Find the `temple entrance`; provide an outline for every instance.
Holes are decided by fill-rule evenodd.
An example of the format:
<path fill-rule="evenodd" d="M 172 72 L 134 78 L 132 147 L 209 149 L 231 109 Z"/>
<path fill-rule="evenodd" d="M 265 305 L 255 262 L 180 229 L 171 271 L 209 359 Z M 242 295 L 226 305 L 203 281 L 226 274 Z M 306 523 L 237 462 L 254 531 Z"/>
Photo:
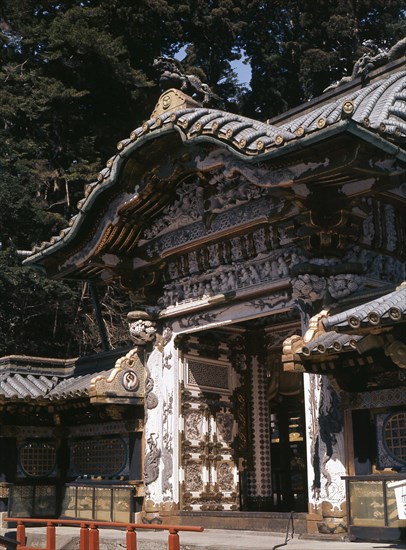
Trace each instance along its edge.
<path fill-rule="evenodd" d="M 271 453 L 272 475 L 273 505 L 275 510 L 286 511 L 307 512 L 307 481 L 305 427 L 303 399 L 302 394 L 295 396 L 280 396 L 270 402 L 271 424 Z"/>
<path fill-rule="evenodd" d="M 302 374 L 283 373 L 281 362 L 281 344 L 287 335 L 297 330 L 298 320 L 286 314 L 284 325 L 276 324 L 272 316 L 254 319 L 238 324 L 178 336 L 176 340 L 182 373 L 181 384 L 183 429 L 180 442 L 184 480 L 181 484 L 181 510 L 193 512 L 204 511 L 307 512 L 307 482 L 305 424 Z"/>

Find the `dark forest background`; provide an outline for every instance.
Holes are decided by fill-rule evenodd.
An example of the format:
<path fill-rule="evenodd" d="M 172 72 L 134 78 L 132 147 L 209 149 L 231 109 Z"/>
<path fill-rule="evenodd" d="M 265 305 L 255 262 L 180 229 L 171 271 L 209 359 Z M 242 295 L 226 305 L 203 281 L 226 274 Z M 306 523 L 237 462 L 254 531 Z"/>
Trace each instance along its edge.
<path fill-rule="evenodd" d="M 405 35 L 404 0 L 266 0 L 95 0 L 73 1 L 0 0 L 0 355 L 23 354 L 65 357 L 101 350 L 88 285 L 54 282 L 40 273 L 21 266 L 22 252 L 60 232 L 75 211 L 85 184 L 91 182 L 115 149 L 116 143 L 149 117 L 161 92 L 153 66 L 154 58 L 161 55 L 172 56 L 183 52 L 182 64 L 186 72 L 198 75 L 223 99 L 227 110 L 264 120 L 320 94 L 328 85 L 351 72 L 354 63 L 362 54 L 388 48 Z M 132 306 L 120 288 L 107 287 L 101 291 L 103 313 L 110 346 L 116 347 L 129 344 L 124 316 Z M 252 72 L 250 85 L 241 85 L 231 64 L 242 56 L 247 59 Z"/>

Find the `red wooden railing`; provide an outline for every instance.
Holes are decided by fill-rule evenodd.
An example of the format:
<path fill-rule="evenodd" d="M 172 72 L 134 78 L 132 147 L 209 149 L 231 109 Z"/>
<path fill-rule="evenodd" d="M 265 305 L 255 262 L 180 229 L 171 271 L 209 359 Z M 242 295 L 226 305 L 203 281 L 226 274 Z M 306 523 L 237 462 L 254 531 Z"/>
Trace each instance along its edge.
<path fill-rule="evenodd" d="M 99 550 L 99 527 L 122 529 L 126 529 L 126 550 L 137 550 L 137 530 L 163 530 L 168 531 L 168 550 L 180 550 L 180 543 L 179 532 L 202 532 L 204 527 L 190 526 L 164 525 L 150 525 L 130 523 L 109 522 L 86 520 L 41 519 L 23 518 L 5 518 L 5 521 L 17 523 L 17 529 L 16 538 L 18 542 L 17 550 L 56 550 L 56 526 L 75 526 L 80 527 L 80 550 Z M 25 524 L 41 524 L 46 525 L 46 547 L 42 549 L 32 548 L 25 545 L 26 541 Z"/>

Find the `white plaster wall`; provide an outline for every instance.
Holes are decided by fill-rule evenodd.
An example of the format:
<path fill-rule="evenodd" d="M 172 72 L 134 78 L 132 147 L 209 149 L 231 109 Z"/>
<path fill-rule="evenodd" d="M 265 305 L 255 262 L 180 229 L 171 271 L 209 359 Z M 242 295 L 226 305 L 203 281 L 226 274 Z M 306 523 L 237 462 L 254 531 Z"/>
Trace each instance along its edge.
<path fill-rule="evenodd" d="M 179 424 L 179 394 L 178 371 L 178 354 L 172 338 L 161 351 L 157 345 L 148 358 L 147 366 L 154 383 L 152 392 L 157 397 L 158 403 L 155 408 L 147 409 L 147 417 L 145 425 L 145 456 L 147 457 L 150 450 L 148 442 L 152 437 L 160 451 L 159 468 L 159 474 L 156 480 L 145 486 L 147 500 L 152 500 L 157 506 L 166 503 L 179 503 L 179 444 L 178 440 Z"/>
<path fill-rule="evenodd" d="M 309 503 L 316 507 L 323 502 L 331 503 L 333 509 L 338 509 L 345 500 L 345 481 L 340 478 L 346 474 L 345 463 L 344 433 L 343 428 L 337 433 L 329 432 L 333 439 L 333 453 L 329 457 L 327 446 L 323 436 L 323 426 L 320 422 L 322 415 L 327 415 L 337 407 L 337 400 L 333 398 L 333 391 L 337 395 L 326 376 L 310 374 L 304 374 L 304 386 L 307 445 L 308 491 Z M 313 467 L 317 441 L 319 445 L 318 460 L 320 467 L 320 487 L 315 487 L 315 471 Z M 341 409 L 339 400 L 338 405 Z"/>

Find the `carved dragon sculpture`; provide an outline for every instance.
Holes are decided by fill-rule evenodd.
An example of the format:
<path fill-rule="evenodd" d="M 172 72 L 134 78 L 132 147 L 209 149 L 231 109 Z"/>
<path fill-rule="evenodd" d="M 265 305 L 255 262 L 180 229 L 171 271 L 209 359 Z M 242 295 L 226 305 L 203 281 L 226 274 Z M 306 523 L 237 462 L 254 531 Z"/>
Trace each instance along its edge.
<path fill-rule="evenodd" d="M 368 47 L 373 51 L 379 51 L 375 55 L 368 53 L 363 54 L 355 63 L 351 75 L 344 77 L 324 90 L 325 92 L 336 88 L 359 77 L 360 77 L 364 80 L 366 79 L 370 71 L 385 64 L 397 59 L 406 54 L 406 37 L 405 37 L 392 46 L 389 50 L 384 51 L 380 51 L 376 45 L 371 41 L 367 41 L 363 44 Z"/>
<path fill-rule="evenodd" d="M 189 95 L 199 102 L 204 106 L 220 106 L 221 100 L 211 89 L 208 85 L 202 82 L 199 77 L 191 74 L 184 74 L 180 63 L 175 59 L 163 56 L 155 59 L 153 63 L 154 69 L 160 74 L 159 81 L 160 86 L 165 90 L 171 88 L 175 88 Z"/>

